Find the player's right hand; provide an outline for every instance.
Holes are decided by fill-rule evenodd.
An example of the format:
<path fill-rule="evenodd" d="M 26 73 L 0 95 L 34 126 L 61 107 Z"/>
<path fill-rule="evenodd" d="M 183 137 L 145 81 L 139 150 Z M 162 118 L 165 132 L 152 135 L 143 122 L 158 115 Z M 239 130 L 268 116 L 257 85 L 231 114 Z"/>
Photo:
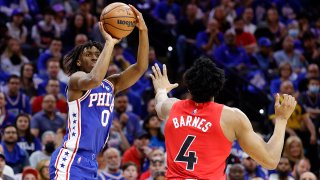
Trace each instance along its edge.
<path fill-rule="evenodd" d="M 121 41 L 121 39 L 117 39 L 112 37 L 110 34 L 105 31 L 103 27 L 103 23 L 101 22 L 99 22 L 99 29 L 102 35 L 107 42 L 110 43 L 116 44 Z"/>
<path fill-rule="evenodd" d="M 282 102 L 280 102 L 280 95 L 278 94 L 276 95 L 275 108 L 275 113 L 276 119 L 288 120 L 293 112 L 295 108 L 297 103 L 294 97 L 290 95 L 286 94 L 282 94 L 283 98 Z"/>

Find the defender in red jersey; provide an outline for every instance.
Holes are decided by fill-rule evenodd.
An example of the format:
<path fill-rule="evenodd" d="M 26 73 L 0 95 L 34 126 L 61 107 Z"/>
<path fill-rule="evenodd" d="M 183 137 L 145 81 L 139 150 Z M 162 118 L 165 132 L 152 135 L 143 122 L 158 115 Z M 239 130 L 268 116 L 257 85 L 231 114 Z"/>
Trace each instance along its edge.
<path fill-rule="evenodd" d="M 199 58 L 191 68 L 187 70 L 184 76 L 184 81 L 191 95 L 191 100 L 181 100 L 174 98 L 168 98 L 167 93 L 179 85 L 177 84 L 171 84 L 168 80 L 166 66 L 163 66 L 163 74 L 157 65 L 152 68 L 153 74 L 150 75 L 153 81 L 153 85 L 156 92 L 156 111 L 161 119 L 166 120 L 165 131 L 165 136 L 167 152 L 167 162 L 168 168 L 166 177 L 169 179 L 211 179 L 218 180 L 227 179 L 224 172 L 226 159 L 230 153 L 232 142 L 237 139 L 242 149 L 261 165 L 268 169 L 275 169 L 279 161 L 283 147 L 286 124 L 296 105 L 294 97 L 284 94 L 284 101 L 279 102 L 280 97 L 277 93 L 275 104 L 276 121 L 274 133 L 270 140 L 266 143 L 255 133 L 249 120 L 239 109 L 233 108 L 220 104 L 214 102 L 213 99 L 219 92 L 222 88 L 224 83 L 224 72 L 215 65 L 211 59 L 205 58 Z"/>

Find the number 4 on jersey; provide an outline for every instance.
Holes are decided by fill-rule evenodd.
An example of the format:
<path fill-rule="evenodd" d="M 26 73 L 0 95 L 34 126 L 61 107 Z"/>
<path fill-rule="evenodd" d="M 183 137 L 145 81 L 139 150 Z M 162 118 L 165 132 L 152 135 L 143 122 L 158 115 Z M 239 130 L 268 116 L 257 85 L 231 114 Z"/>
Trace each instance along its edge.
<path fill-rule="evenodd" d="M 197 164 L 198 157 L 196 157 L 196 152 L 194 151 L 189 151 L 188 150 L 194 140 L 196 137 L 197 136 L 189 135 L 188 135 L 181 147 L 179 152 L 175 159 L 175 162 L 183 162 L 187 163 L 186 170 L 193 171 L 194 169 L 194 164 Z M 186 155 L 185 155 L 186 153 L 188 154 Z M 188 151 L 188 153 L 186 152 Z"/>

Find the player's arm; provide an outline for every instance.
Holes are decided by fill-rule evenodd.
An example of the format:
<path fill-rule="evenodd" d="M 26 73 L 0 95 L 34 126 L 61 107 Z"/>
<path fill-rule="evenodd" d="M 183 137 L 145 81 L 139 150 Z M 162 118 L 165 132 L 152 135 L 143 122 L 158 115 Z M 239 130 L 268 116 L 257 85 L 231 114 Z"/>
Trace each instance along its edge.
<path fill-rule="evenodd" d="M 161 71 L 157 63 L 156 65 L 152 67 L 153 74 L 149 74 L 152 79 L 152 80 L 156 95 L 155 97 L 156 103 L 156 108 L 157 114 L 160 119 L 165 120 L 168 118 L 170 110 L 175 102 L 179 101 L 179 99 L 173 98 L 168 98 L 167 93 L 178 86 L 178 84 L 177 83 L 173 84 L 170 83 L 167 76 L 167 71 L 165 63 L 163 66 L 163 74 Z"/>
<path fill-rule="evenodd" d="M 100 22 L 99 24 L 100 30 L 106 41 L 102 51 L 99 56 L 95 65 L 89 74 L 82 71 L 77 72 L 73 74 L 70 77 L 69 84 L 69 90 L 78 91 L 82 91 L 91 89 L 96 87 L 100 85 L 105 76 L 107 72 L 111 57 L 114 45 L 120 40 L 114 39 L 109 35 L 109 34 L 104 31 L 102 23 Z"/>
<path fill-rule="evenodd" d="M 285 132 L 287 121 L 291 115 L 296 105 L 296 102 L 294 97 L 285 94 L 283 102 L 280 105 L 279 100 L 279 96 L 281 95 L 277 94 L 275 105 L 275 126 L 273 134 L 269 141 L 267 143 L 258 135 L 254 132 L 251 124 L 249 120 L 244 113 L 239 110 L 235 110 L 233 118 L 234 117 L 235 121 L 232 125 L 234 129 L 236 138 L 237 138 L 240 145 L 246 153 L 247 153 L 256 161 L 264 167 L 268 169 L 275 169 L 280 159 L 284 141 Z"/>
<path fill-rule="evenodd" d="M 126 69 L 122 73 L 113 75 L 109 77 L 108 76 L 108 80 L 112 82 L 115 88 L 115 93 L 117 93 L 123 90 L 128 88 L 138 81 L 140 77 L 144 74 L 148 67 L 149 42 L 148 35 L 148 30 L 143 18 L 142 14 L 135 8 L 133 6 L 129 5 L 131 8 L 135 13 L 137 17 L 137 21 L 136 25 L 139 30 L 139 44 L 137 56 L 137 63 L 133 64 Z"/>

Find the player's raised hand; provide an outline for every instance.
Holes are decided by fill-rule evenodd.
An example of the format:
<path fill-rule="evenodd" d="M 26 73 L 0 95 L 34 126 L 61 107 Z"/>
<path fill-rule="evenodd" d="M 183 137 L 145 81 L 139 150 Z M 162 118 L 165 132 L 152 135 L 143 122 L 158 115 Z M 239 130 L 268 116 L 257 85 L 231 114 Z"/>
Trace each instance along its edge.
<path fill-rule="evenodd" d="M 99 22 L 99 29 L 101 33 L 104 38 L 109 44 L 109 42 L 111 43 L 116 44 L 122 39 L 117 39 L 112 37 L 110 34 L 105 31 L 103 27 L 103 23 L 101 22 Z"/>
<path fill-rule="evenodd" d="M 280 95 L 278 94 L 276 95 L 275 108 L 275 113 L 276 119 L 288 120 L 293 112 L 295 108 L 297 103 L 294 97 L 290 95 L 285 94 L 281 95 L 283 96 L 283 99 L 281 103 L 280 102 Z"/>
<path fill-rule="evenodd" d="M 129 5 L 129 6 L 135 14 L 136 15 L 137 23 L 136 21 L 136 26 L 140 31 L 147 30 L 147 26 L 146 25 L 143 17 L 141 12 L 138 11 L 135 7 L 130 4 Z"/>
<path fill-rule="evenodd" d="M 173 84 L 170 83 L 167 76 L 167 71 L 165 63 L 163 66 L 163 74 L 161 71 L 158 65 L 156 63 L 152 68 L 153 74 L 150 74 L 150 76 L 152 79 L 153 85 L 156 92 L 160 89 L 166 89 L 167 93 L 171 91 L 173 89 L 177 87 L 178 87 L 178 85 L 177 83 Z"/>

